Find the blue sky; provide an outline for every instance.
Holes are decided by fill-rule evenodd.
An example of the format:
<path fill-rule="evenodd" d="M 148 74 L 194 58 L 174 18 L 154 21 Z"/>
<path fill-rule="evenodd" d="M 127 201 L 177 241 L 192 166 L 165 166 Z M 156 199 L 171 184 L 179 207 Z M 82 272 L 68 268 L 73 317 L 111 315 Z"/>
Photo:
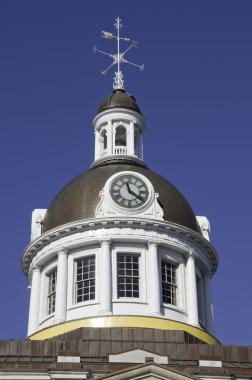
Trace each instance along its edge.
<path fill-rule="evenodd" d="M 120 15 L 123 23 L 122 33 L 138 41 L 140 47 L 129 52 L 128 59 L 145 66 L 143 73 L 130 66 L 123 67 L 126 89 L 135 95 L 148 124 L 144 141 L 144 157 L 150 168 L 167 178 L 184 194 L 197 215 L 206 215 L 211 222 L 212 242 L 219 254 L 220 266 L 213 280 L 213 294 L 215 315 L 216 337 L 224 344 L 252 345 L 251 319 L 251 279 L 252 255 L 251 248 L 252 180 L 251 176 L 252 66 L 251 42 L 252 38 L 252 2 L 248 0 L 210 0 L 143 1 L 23 0 L 0 0 L 0 111 L 1 213 L 2 217 L 1 234 L 0 298 L 2 302 L 0 317 L 0 339 L 25 338 L 27 325 L 29 293 L 26 280 L 21 271 L 21 255 L 29 241 L 31 212 L 35 208 L 47 208 L 53 198 L 66 183 L 89 168 L 94 156 L 94 139 L 91 122 L 99 103 L 112 91 L 113 71 L 101 78 L 100 71 L 111 63 L 106 56 L 93 55 L 92 50 L 94 45 L 113 53 L 115 47 L 112 41 L 99 38 L 102 30 L 112 31 L 115 18 Z"/>

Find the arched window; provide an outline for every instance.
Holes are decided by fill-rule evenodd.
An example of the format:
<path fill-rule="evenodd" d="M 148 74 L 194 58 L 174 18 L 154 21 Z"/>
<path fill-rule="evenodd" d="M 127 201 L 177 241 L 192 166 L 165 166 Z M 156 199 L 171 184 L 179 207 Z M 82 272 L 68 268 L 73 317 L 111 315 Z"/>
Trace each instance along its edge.
<path fill-rule="evenodd" d="M 102 155 L 106 154 L 107 144 L 107 131 L 104 129 L 103 129 L 100 136 L 102 137 L 100 139 L 101 143 L 101 147 Z"/>
<path fill-rule="evenodd" d="M 126 146 L 126 131 L 125 127 L 121 126 L 120 126 L 116 128 L 115 142 L 115 146 Z"/>

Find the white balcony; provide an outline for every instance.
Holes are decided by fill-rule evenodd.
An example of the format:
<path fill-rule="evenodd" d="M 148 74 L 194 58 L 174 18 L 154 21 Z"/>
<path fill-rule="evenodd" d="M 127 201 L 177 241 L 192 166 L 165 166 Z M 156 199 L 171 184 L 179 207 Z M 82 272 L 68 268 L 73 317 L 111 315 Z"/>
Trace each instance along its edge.
<path fill-rule="evenodd" d="M 127 147 L 125 146 L 116 146 L 114 149 L 114 154 L 117 155 L 126 155 L 127 153 Z"/>

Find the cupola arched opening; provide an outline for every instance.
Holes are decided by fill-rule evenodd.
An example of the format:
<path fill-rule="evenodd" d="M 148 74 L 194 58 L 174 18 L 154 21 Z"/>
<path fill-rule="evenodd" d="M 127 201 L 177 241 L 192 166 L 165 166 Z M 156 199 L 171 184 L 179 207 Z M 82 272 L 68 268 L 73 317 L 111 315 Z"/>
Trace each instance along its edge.
<path fill-rule="evenodd" d="M 123 126 L 121 125 L 116 128 L 115 141 L 115 146 L 125 146 L 126 148 L 126 128 Z"/>
<path fill-rule="evenodd" d="M 104 130 L 103 128 L 100 135 L 101 149 L 102 155 L 105 155 L 107 151 L 107 131 L 104 127 Z"/>
<path fill-rule="evenodd" d="M 124 154 L 122 155 L 127 154 L 127 141 L 126 128 L 122 125 L 120 125 L 116 128 L 115 133 L 115 143 L 114 154 L 118 154 L 119 155 Z"/>

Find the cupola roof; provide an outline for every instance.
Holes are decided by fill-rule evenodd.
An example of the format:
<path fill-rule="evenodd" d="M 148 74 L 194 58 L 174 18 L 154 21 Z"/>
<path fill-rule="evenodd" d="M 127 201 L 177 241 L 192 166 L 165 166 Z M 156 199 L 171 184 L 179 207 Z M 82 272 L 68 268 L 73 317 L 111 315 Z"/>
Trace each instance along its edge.
<path fill-rule="evenodd" d="M 111 95 L 105 98 L 101 103 L 97 111 L 97 115 L 98 114 L 108 109 L 115 108 L 124 108 L 133 110 L 141 114 L 140 108 L 139 107 L 134 96 L 122 89 L 117 89 L 113 91 Z"/>

